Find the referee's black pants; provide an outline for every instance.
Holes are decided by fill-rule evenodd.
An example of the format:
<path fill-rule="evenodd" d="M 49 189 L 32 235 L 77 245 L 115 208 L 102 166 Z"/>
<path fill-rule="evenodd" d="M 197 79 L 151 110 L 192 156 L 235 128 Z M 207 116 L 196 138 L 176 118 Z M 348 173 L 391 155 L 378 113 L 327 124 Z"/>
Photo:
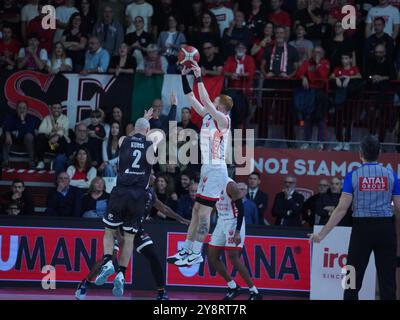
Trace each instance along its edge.
<path fill-rule="evenodd" d="M 372 251 L 375 257 L 375 262 L 378 278 L 380 296 L 381 300 L 396 300 L 396 276 L 397 254 L 397 244 L 395 224 L 394 218 L 354 218 L 349 247 L 347 261 L 347 265 L 351 265 L 355 268 L 356 280 L 356 289 L 346 289 L 344 292 L 344 300 L 358 300 L 358 295 L 361 288 L 366 268 Z"/>

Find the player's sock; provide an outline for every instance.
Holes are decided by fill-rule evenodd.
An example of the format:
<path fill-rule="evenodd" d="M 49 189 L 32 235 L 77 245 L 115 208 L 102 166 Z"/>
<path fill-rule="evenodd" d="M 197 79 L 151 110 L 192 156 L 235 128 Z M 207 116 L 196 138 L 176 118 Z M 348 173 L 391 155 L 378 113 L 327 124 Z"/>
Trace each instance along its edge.
<path fill-rule="evenodd" d="M 194 241 L 193 244 L 192 250 L 194 254 L 200 254 L 202 249 L 203 243 L 198 241 Z"/>
<path fill-rule="evenodd" d="M 188 250 L 192 250 L 192 249 L 194 242 L 190 240 L 186 239 L 185 243 L 184 244 L 184 248 Z"/>
<path fill-rule="evenodd" d="M 122 272 L 125 277 L 125 273 L 127 268 L 122 266 L 119 266 L 118 271 L 117 269 L 117 273 Z"/>
<path fill-rule="evenodd" d="M 103 261 L 102 265 L 104 265 L 110 261 L 112 261 L 112 255 L 106 254 L 108 255 L 104 255 L 103 257 Z"/>
<path fill-rule="evenodd" d="M 254 292 L 254 293 L 258 294 L 258 289 L 254 286 L 250 288 L 249 289 L 250 292 Z"/>
<path fill-rule="evenodd" d="M 232 280 L 227 283 L 227 284 L 230 289 L 235 289 L 237 286 L 236 282 L 233 280 Z"/>

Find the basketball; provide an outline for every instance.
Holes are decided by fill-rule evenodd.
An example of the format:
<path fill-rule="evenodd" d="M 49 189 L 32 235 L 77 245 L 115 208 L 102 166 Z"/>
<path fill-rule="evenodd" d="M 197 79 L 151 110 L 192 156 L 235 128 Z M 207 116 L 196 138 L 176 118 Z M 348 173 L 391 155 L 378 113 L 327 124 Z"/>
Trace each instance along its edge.
<path fill-rule="evenodd" d="M 178 59 L 179 63 L 185 66 L 190 68 L 193 62 L 199 62 L 200 58 L 200 54 L 198 50 L 195 47 L 186 45 L 181 48 L 178 54 Z"/>

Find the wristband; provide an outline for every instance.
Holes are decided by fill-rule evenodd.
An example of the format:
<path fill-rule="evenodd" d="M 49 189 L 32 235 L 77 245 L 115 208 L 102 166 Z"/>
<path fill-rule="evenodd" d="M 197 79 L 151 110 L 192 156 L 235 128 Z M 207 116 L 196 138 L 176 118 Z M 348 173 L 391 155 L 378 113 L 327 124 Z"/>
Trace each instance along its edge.
<path fill-rule="evenodd" d="M 202 77 L 203 76 L 198 76 L 200 77 L 196 77 L 197 84 L 198 83 L 202 83 L 203 82 Z"/>

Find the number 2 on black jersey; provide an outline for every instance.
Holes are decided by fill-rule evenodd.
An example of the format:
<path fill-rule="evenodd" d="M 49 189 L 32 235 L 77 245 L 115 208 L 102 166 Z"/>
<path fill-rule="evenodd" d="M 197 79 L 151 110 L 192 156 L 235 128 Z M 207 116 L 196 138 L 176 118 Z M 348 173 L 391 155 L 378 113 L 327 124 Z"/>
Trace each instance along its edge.
<path fill-rule="evenodd" d="M 131 173 L 136 170 L 134 169 L 139 169 L 140 167 L 139 163 L 142 155 L 142 153 L 141 151 L 136 149 L 137 150 L 134 150 L 132 155 L 134 159 L 133 160 L 131 167 L 133 170 L 126 169 L 125 172 L 126 173 Z"/>

